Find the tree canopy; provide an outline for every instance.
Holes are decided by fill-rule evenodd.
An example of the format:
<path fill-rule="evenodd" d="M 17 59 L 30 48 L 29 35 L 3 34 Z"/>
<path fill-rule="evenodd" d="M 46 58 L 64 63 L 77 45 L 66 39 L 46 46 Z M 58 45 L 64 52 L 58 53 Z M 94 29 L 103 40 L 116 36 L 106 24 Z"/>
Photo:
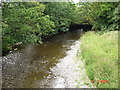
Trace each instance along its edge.
<path fill-rule="evenodd" d="M 69 28 L 71 24 L 89 24 L 93 26 L 92 30 L 103 30 L 101 31 L 110 30 L 118 30 L 119 28 L 119 24 L 118 22 L 120 19 L 118 16 L 119 14 L 118 9 L 119 7 L 117 2 L 91 2 L 93 3 L 84 2 L 77 4 L 80 6 L 78 6 L 71 2 L 3 2 L 2 5 L 2 28 L 3 52 L 5 52 L 11 50 L 13 46 L 20 42 L 24 45 L 37 43 L 41 43 L 43 38 L 48 37 L 54 34 L 56 34 L 60 32 L 64 32 L 69 31 Z"/>
<path fill-rule="evenodd" d="M 78 23 L 87 23 L 93 25 L 93 30 L 100 30 L 98 31 L 103 30 L 101 31 L 110 30 L 108 31 L 113 30 L 117 30 L 119 29 L 118 25 L 119 27 L 119 23 L 118 22 L 120 19 L 118 16 L 120 14 L 118 9 L 120 6 L 118 2 L 93 2 L 89 3 L 88 2 L 84 3 L 79 3 L 78 13 L 77 17 L 82 17 L 80 18 L 79 18 Z"/>

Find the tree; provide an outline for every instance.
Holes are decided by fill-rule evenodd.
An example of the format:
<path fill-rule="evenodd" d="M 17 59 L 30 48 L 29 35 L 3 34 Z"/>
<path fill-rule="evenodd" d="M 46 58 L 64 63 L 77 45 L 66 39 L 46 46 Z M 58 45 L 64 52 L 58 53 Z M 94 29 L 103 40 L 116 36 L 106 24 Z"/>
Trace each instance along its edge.
<path fill-rule="evenodd" d="M 3 28 L 3 33 L 2 31 L 3 37 L 2 36 L 3 44 L 3 51 L 6 51 L 11 50 L 14 45 L 19 42 L 22 42 L 23 45 L 36 43 L 37 41 L 41 42 L 41 39 L 42 35 L 48 35 L 49 33 L 55 31 L 51 28 L 54 28 L 54 22 L 50 21 L 48 15 L 44 15 L 44 11 L 45 7 L 44 5 L 38 2 L 8 2 L 10 3 L 5 2 L 4 4 L 3 2 L 3 16 L 2 14 L 3 22 L 2 20 Z M 44 24 L 44 26 L 41 25 Z"/>
<path fill-rule="evenodd" d="M 74 4 L 66 2 L 50 2 L 48 3 L 43 3 L 46 5 L 45 14 L 49 15 L 50 16 L 50 20 L 54 22 L 56 27 L 55 29 L 55 33 L 58 33 L 60 31 L 64 31 L 65 32 L 69 30 L 69 27 L 72 22 L 73 22 L 74 18 L 73 15 L 74 17 L 76 6 Z"/>
<path fill-rule="evenodd" d="M 78 10 L 79 10 L 78 16 L 79 14 L 79 17 L 83 17 L 78 20 L 82 21 L 80 23 L 88 22 L 89 23 L 92 25 L 93 25 L 93 29 L 96 30 L 118 30 L 118 21 L 119 19 L 118 14 L 119 12 L 115 10 L 118 10 L 118 3 L 116 2 L 94 2 L 88 3 L 89 2 L 85 3 L 80 3 L 79 2 L 80 6 Z"/>

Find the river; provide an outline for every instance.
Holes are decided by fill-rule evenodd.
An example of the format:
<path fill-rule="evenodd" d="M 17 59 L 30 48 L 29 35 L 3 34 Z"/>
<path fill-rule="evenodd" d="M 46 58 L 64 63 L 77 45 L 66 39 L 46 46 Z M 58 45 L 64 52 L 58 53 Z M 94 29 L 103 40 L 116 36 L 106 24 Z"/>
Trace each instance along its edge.
<path fill-rule="evenodd" d="M 78 87 L 83 88 L 89 88 L 93 87 L 87 76 L 85 72 L 84 65 L 82 61 L 77 61 L 76 59 L 76 55 L 79 49 L 80 45 L 80 38 L 82 34 L 82 31 L 80 30 L 73 30 L 65 33 L 61 33 L 53 36 L 44 41 L 43 44 L 29 45 L 25 47 L 7 55 L 2 58 L 2 71 L 3 69 L 2 75 L 3 79 L 3 85 L 2 83 L 3 88 L 74 88 Z"/>

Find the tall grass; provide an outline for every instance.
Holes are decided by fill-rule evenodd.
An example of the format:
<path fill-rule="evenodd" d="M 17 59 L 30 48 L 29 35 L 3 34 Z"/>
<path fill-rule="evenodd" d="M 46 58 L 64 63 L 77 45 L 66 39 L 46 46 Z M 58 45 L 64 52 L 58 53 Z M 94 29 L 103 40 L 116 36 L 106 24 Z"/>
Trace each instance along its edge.
<path fill-rule="evenodd" d="M 91 32 L 93 31 L 85 33 L 81 39 L 81 54 L 83 58 L 83 59 L 85 62 L 86 67 L 86 71 L 90 80 L 94 80 L 94 85 L 95 83 L 96 87 L 101 88 L 118 88 L 118 31 L 112 31 L 105 33 L 101 35 L 99 33 Z M 101 83 L 96 81 L 99 80 L 108 80 L 108 83 Z"/>

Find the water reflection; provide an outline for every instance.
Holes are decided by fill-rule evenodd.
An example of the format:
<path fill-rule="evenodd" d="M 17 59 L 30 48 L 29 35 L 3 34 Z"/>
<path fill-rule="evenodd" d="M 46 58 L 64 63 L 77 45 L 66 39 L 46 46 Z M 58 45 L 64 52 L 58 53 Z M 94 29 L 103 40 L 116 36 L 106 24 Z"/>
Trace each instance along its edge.
<path fill-rule="evenodd" d="M 72 45 L 80 38 L 81 32 L 80 30 L 74 30 L 72 31 L 56 35 L 46 40 L 45 40 L 43 44 L 30 45 L 25 47 L 26 48 L 21 49 L 16 52 L 14 52 L 8 55 L 3 57 L 2 69 L 3 71 L 3 87 L 5 88 L 9 87 L 12 88 L 24 88 L 41 87 L 45 88 L 46 87 L 53 87 L 52 82 L 54 85 L 53 79 L 59 78 L 63 78 L 61 77 L 56 77 L 51 70 L 51 68 L 55 67 L 60 61 L 60 60 L 66 56 L 68 51 L 70 50 Z M 62 80 L 64 79 L 60 79 L 58 80 Z"/>

